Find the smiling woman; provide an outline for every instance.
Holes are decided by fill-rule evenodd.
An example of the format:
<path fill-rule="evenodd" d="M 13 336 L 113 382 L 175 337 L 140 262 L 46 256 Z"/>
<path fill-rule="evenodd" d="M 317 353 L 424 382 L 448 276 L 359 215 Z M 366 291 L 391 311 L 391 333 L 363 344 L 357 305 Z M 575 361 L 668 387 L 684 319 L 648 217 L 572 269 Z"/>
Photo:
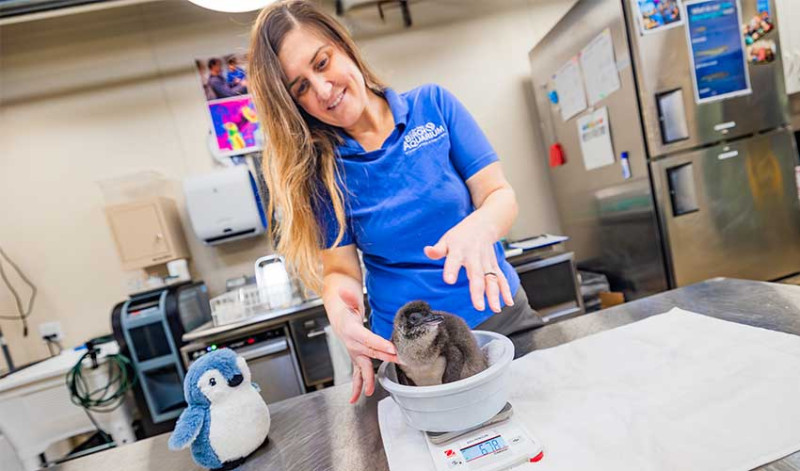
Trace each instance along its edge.
<path fill-rule="evenodd" d="M 363 386 L 368 396 L 375 390 L 371 358 L 397 362 L 395 346 L 389 340 L 396 311 L 410 300 L 425 300 L 435 309 L 456 313 L 472 328 L 490 329 L 506 334 L 542 324 L 528 304 L 515 271 L 506 261 L 499 239 L 505 235 L 517 214 L 516 196 L 504 176 L 496 154 L 472 116 L 452 94 L 437 85 L 426 85 L 401 94 L 381 83 L 364 61 L 352 39 L 339 23 L 309 2 L 296 0 L 277 3 L 261 12 L 252 30 L 249 72 L 251 90 L 264 127 L 266 147 L 263 171 L 271 193 L 270 214 L 279 208 L 281 217 L 273 231 L 278 240 L 277 249 L 308 286 L 321 293 L 333 330 L 346 347 L 354 363 L 353 401 L 357 400 Z M 363 327 L 362 271 L 357 249 L 362 252 L 370 301 L 372 333 Z"/>

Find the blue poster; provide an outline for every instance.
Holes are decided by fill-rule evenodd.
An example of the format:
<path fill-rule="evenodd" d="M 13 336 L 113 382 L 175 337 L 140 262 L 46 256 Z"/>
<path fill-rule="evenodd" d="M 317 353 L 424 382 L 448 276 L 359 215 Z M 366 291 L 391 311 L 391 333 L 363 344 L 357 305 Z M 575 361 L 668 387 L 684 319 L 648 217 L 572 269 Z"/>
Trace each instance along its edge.
<path fill-rule="evenodd" d="M 742 33 L 742 24 L 738 0 L 691 0 L 686 2 L 687 22 L 686 28 L 692 64 L 695 99 L 697 103 L 702 103 L 720 100 L 751 93 L 749 76 Z"/>

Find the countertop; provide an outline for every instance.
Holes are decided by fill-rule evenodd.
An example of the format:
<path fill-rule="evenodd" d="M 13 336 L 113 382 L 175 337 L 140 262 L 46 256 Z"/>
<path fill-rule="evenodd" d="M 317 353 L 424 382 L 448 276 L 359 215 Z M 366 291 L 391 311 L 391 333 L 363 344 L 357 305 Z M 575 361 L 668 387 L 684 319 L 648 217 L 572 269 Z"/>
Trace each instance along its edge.
<path fill-rule="evenodd" d="M 363 398 L 355 405 L 349 405 L 350 385 L 341 385 L 270 405 L 272 420 L 269 446 L 258 450 L 239 470 L 364 470 L 379 471 L 388 469 L 377 420 L 377 402 L 387 394 L 379 389 L 372 398 Z M 556 346 L 588 335 L 630 323 L 677 307 L 735 322 L 800 335 L 800 287 L 788 285 L 720 278 L 656 295 L 576 318 L 544 326 L 515 340 L 518 351 L 524 352 Z M 95 454 L 57 466 L 58 470 L 110 469 L 151 470 L 162 469 L 201 470 L 192 460 L 189 451 L 173 452 L 167 449 L 168 433 L 123 447 Z M 800 451 L 788 457 L 757 469 L 775 471 L 800 471 Z"/>
<path fill-rule="evenodd" d="M 211 322 L 204 324 L 182 336 L 182 340 L 187 343 L 199 340 L 206 342 L 223 337 L 234 336 L 255 329 L 260 329 L 287 322 L 295 317 L 304 315 L 309 311 L 323 305 L 322 297 L 308 298 L 299 304 L 284 308 L 266 311 L 232 323 L 216 326 Z M 507 259 L 514 267 L 532 261 L 559 255 L 564 253 L 560 245 L 553 245 L 535 250 L 529 250 L 517 255 L 511 256 Z"/>
<path fill-rule="evenodd" d="M 319 297 L 315 297 L 290 307 L 266 311 L 233 323 L 226 324 L 219 326 L 214 326 L 212 322 L 206 323 L 191 331 L 184 334 L 181 339 L 185 342 L 191 342 L 200 339 L 205 339 L 216 338 L 225 335 L 234 335 L 238 332 L 246 331 L 254 326 L 261 328 L 276 324 L 287 322 L 288 320 L 296 315 L 303 314 L 312 309 L 323 305 L 323 300 Z"/>

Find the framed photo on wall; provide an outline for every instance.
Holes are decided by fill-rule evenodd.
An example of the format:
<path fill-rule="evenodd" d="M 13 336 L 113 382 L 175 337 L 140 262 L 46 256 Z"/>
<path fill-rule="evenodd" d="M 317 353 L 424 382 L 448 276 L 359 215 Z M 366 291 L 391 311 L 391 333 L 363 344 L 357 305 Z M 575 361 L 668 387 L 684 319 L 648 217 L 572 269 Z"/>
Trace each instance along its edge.
<path fill-rule="evenodd" d="M 229 54 L 227 55 L 195 59 L 195 66 L 200 77 L 207 108 L 211 120 L 215 154 L 224 156 L 239 155 L 261 150 L 263 146 L 261 131 L 255 107 L 249 94 L 246 71 L 248 58 L 243 54 Z"/>

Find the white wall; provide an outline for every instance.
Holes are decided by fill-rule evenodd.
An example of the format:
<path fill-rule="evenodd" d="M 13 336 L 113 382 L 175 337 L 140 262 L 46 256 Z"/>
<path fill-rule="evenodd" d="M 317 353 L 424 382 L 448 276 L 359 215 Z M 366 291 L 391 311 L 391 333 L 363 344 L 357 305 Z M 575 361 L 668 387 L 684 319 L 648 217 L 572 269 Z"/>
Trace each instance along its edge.
<path fill-rule="evenodd" d="M 0 321 L 17 364 L 45 357 L 48 350 L 38 338 L 36 326 L 45 321 L 59 320 L 66 333 L 65 345 L 75 345 L 91 337 L 110 332 L 110 309 L 126 297 L 125 281 L 102 210 L 104 203 L 97 181 L 142 170 L 158 170 L 173 182 L 175 198 L 180 202 L 179 180 L 187 175 L 208 171 L 214 167 L 206 146 L 207 121 L 192 59 L 245 50 L 252 14 L 226 15 L 206 11 L 181 0 L 168 0 L 102 11 L 0 27 L 0 245 L 40 289 L 31 321 L 31 336 L 23 340 L 18 322 Z M 511 233 L 516 238 L 558 229 L 540 149 L 526 99 L 527 52 L 574 1 L 497 1 L 503 8 L 480 17 L 437 26 L 418 26 L 381 36 L 370 35 L 359 40 L 369 60 L 390 84 L 401 91 L 429 81 L 448 87 L 471 110 L 497 150 L 520 201 L 521 214 Z M 208 282 L 213 295 L 223 291 L 225 278 L 251 273 L 254 259 L 269 252 L 265 237 L 214 248 L 204 247 L 195 240 L 184 216 L 195 276 Z M 13 298 L 0 284 L 0 317 L 15 312 Z M 27 301 L 29 292 L 13 274 L 12 281 Z"/>

